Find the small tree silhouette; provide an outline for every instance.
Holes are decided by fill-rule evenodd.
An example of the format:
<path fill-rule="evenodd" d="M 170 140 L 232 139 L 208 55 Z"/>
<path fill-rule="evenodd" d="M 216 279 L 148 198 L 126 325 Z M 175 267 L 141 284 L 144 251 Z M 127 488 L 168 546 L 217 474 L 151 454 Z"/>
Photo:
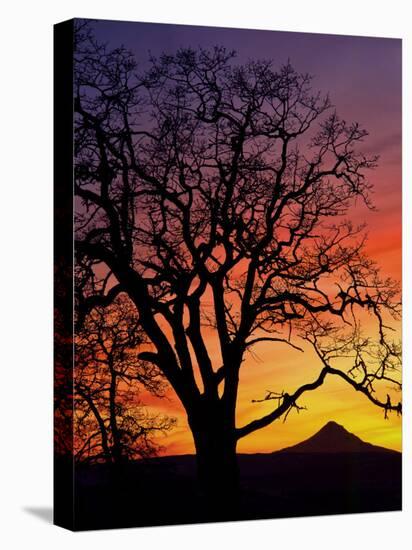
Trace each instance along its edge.
<path fill-rule="evenodd" d="M 75 340 L 75 434 L 75 457 L 78 462 L 93 461 L 105 461 L 109 463 L 120 464 L 131 459 L 156 455 L 159 447 L 152 438 L 156 433 L 169 431 L 174 423 L 173 419 L 165 416 L 149 415 L 137 398 L 141 387 L 158 396 L 163 395 L 165 385 L 158 368 L 138 359 L 138 351 L 144 342 L 144 339 L 135 310 L 131 310 L 128 300 L 118 298 L 114 303 L 106 308 L 95 308 L 87 317 Z"/>
<path fill-rule="evenodd" d="M 150 69 L 139 75 L 132 55 L 123 48 L 110 50 L 96 43 L 88 28 L 82 27 L 78 31 L 75 75 L 76 149 L 75 191 L 78 198 L 76 242 L 78 269 L 78 322 L 98 305 L 107 303 L 124 291 L 138 310 L 140 325 L 152 347 L 138 356 L 162 371 L 186 410 L 196 449 L 200 483 L 212 506 L 226 510 L 237 502 L 239 482 L 236 455 L 237 440 L 288 414 L 305 392 L 318 388 L 328 376 L 338 376 L 387 412 L 398 409 L 381 397 L 374 384 L 401 386 L 396 372 L 400 348 L 389 340 L 387 322 L 400 314 L 397 283 L 381 277 L 377 266 L 365 254 L 364 226 L 355 226 L 346 218 L 356 200 L 372 208 L 367 172 L 376 165 L 377 158 L 364 155 L 358 147 L 367 134 L 357 123 L 347 124 L 332 110 L 329 99 L 311 91 L 311 77 L 297 73 L 289 63 L 276 70 L 268 60 L 235 65 L 235 54 L 220 47 L 209 50 L 182 49 L 150 60 Z M 239 375 L 246 353 L 265 341 L 301 349 L 296 340 L 300 337 L 314 346 L 322 365 L 318 378 L 279 398 L 272 412 L 242 426 L 235 425 Z M 345 326 L 359 327 L 359 312 L 376 320 L 378 353 L 372 361 L 360 360 L 366 350 L 357 337 L 344 335 Z M 343 337 L 348 371 L 332 366 L 331 361 L 341 348 L 326 347 L 331 334 L 336 342 Z M 214 328 L 219 342 L 219 357 L 212 358 L 204 327 Z"/>

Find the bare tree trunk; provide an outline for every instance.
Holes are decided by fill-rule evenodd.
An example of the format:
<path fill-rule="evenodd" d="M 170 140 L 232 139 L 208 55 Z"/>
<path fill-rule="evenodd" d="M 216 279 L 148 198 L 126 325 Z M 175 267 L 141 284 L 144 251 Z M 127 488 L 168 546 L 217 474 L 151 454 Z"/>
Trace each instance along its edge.
<path fill-rule="evenodd" d="M 115 464 L 120 464 L 123 458 L 122 453 L 122 444 L 117 422 L 116 407 L 117 378 L 117 377 L 112 368 L 110 365 L 111 374 L 111 378 L 109 392 L 109 402 L 110 422 L 110 426 L 112 434 L 112 445 L 111 450 L 112 454 L 112 458 Z"/>
<path fill-rule="evenodd" d="M 210 403 L 203 403 L 199 411 L 189 416 L 189 423 L 193 434 L 196 450 L 197 472 L 201 494 L 208 517 L 213 520 L 225 519 L 226 520 L 237 517 L 240 503 L 239 470 L 237 462 L 235 428 L 224 418 L 220 401 Z"/>

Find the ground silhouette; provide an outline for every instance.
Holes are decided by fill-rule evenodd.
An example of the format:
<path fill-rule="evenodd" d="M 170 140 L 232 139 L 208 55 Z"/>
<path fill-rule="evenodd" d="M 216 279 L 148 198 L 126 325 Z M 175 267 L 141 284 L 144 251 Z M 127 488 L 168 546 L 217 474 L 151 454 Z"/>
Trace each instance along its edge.
<path fill-rule="evenodd" d="M 365 442 L 332 420 L 308 439 L 294 446 L 271 453 L 238 454 L 241 485 L 240 501 L 236 514 L 231 510 L 223 518 L 204 508 L 196 481 L 196 457 L 192 455 L 167 456 L 131 462 L 125 465 L 121 477 L 112 475 L 110 468 L 104 464 L 77 468 L 76 474 L 76 529 L 89 529 L 202 522 L 209 521 L 257 519 L 300 516 L 401 510 L 401 453 Z"/>

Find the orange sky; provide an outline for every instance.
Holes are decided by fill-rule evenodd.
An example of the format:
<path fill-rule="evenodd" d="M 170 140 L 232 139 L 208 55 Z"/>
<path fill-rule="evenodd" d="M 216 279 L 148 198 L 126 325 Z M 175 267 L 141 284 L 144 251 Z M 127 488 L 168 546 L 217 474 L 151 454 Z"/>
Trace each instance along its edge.
<path fill-rule="evenodd" d="M 169 25 L 139 24 L 139 33 L 135 24 L 107 21 L 96 24 L 96 36 L 115 46 L 122 44 L 131 49 L 140 63 L 147 62 L 147 51 L 156 56 L 163 51 L 171 52 L 180 47 L 210 47 L 221 45 L 237 51 L 237 61 L 241 63 L 251 59 L 273 59 L 276 66 L 289 60 L 297 70 L 314 76 L 313 89 L 328 93 L 340 116 L 349 122 L 356 120 L 370 132 L 362 147 L 366 154 L 379 154 L 378 168 L 370 175 L 376 190 L 373 199 L 379 211 L 371 213 L 361 206 L 351 208 L 349 214 L 354 222 L 366 221 L 369 229 L 368 253 L 381 265 L 384 274 L 400 280 L 401 276 L 401 40 L 286 32 L 277 32 Z M 241 452 L 269 452 L 295 443 L 311 435 L 329 420 L 334 420 L 367 441 L 399 450 L 401 446 L 401 421 L 394 413 L 385 421 L 382 409 L 377 408 L 338 379 L 328 379 L 322 387 L 303 396 L 299 404 L 306 406 L 308 410 L 297 413 L 293 410 L 284 425 L 281 420 L 241 440 L 238 447 Z M 282 344 L 264 343 L 257 350 L 259 362 L 249 356 L 242 366 L 238 410 L 238 425 L 265 413 L 271 403 L 252 404 L 250 399 L 263 397 L 267 389 L 277 391 L 292 391 L 302 383 L 313 380 L 320 367 L 312 353 L 301 354 Z M 192 453 L 194 449 L 183 409 L 171 392 L 167 399 L 157 400 L 147 395 L 145 401 L 152 409 L 177 416 L 178 426 L 161 441 L 167 454 Z"/>
<path fill-rule="evenodd" d="M 298 403 L 308 408 L 298 413 L 293 410 L 284 424 L 282 420 L 277 420 L 269 426 L 240 440 L 238 447 L 238 452 L 270 452 L 296 443 L 310 436 L 322 427 L 328 420 L 334 420 L 366 441 L 401 451 L 401 418 L 392 413 L 386 420 L 383 412 L 340 380 L 329 378 L 320 389 L 305 394 Z M 381 148 L 376 141 L 376 150 L 380 155 L 379 167 L 370 174 L 375 188 L 373 199 L 377 211 L 370 211 L 363 205 L 354 206 L 348 214 L 355 223 L 366 222 L 368 235 L 367 250 L 370 257 L 378 263 L 384 275 L 400 281 L 402 273 L 401 238 L 401 161 L 400 144 Z M 314 379 L 321 368 L 319 361 L 310 350 L 302 354 L 283 344 L 263 343 L 256 348 L 257 360 L 249 356 L 242 365 L 237 414 L 238 427 L 269 412 L 274 403 L 251 403 L 252 398 L 262 399 L 266 390 L 291 392 L 301 385 Z M 173 394 L 169 392 L 167 400 L 161 401 L 147 397 L 146 403 L 160 412 L 177 417 L 177 428 L 159 441 L 164 447 L 163 454 L 181 454 L 194 452 L 194 445 L 187 424 L 185 412 Z M 212 357 L 217 345 L 211 343 L 213 338 L 209 335 L 208 342 Z M 400 339 L 402 330 L 398 326 L 398 334 Z"/>
<path fill-rule="evenodd" d="M 298 403 L 308 408 L 300 412 L 292 411 L 285 423 L 281 420 L 240 440 L 238 447 L 238 452 L 270 452 L 296 443 L 310 436 L 330 420 L 334 420 L 366 441 L 398 450 L 401 450 L 401 419 L 392 413 L 385 421 L 383 411 L 377 408 L 342 381 L 331 377 L 317 390 L 305 394 Z M 285 345 L 262 345 L 258 353 L 260 361 L 247 360 L 242 367 L 237 416 L 238 427 L 269 412 L 273 407 L 274 403 L 270 401 L 263 403 L 251 403 L 252 398 L 260 398 L 264 396 L 265 390 L 286 391 L 295 389 L 305 382 L 314 379 L 320 368 L 315 356 L 308 350 L 305 354 L 292 350 Z M 165 447 L 163 454 L 176 454 L 193 453 L 194 449 L 191 435 L 187 425 L 185 412 L 171 391 L 165 400 L 145 399 L 145 403 L 157 411 L 175 416 L 177 420 L 177 427 L 159 442 Z"/>
<path fill-rule="evenodd" d="M 401 451 L 401 418 L 393 413 L 385 420 L 383 410 L 379 409 L 340 380 L 331 377 L 317 390 L 304 394 L 298 403 L 308 408 L 298 413 L 293 409 L 285 423 L 281 420 L 240 440 L 238 446 L 238 452 L 270 452 L 296 443 L 310 436 L 317 431 L 329 420 L 334 420 L 366 441 Z M 266 390 L 292 392 L 301 385 L 314 379 L 321 367 L 312 350 L 308 349 L 303 353 L 294 350 L 285 344 L 271 343 L 262 343 L 254 349 L 255 357 L 248 356 L 242 366 L 241 372 L 237 416 L 238 427 L 269 412 L 274 407 L 275 402 L 252 403 L 252 399 L 264 397 Z M 395 167 L 391 170 L 384 166 L 373 173 L 380 193 L 375 196 L 376 212 L 371 212 L 360 206 L 352 210 L 352 218 L 357 221 L 364 221 L 368 223 L 369 236 L 367 247 L 370 256 L 379 263 L 384 274 L 401 280 L 401 224 L 400 207 L 401 191 L 399 170 Z M 151 409 L 177 417 L 177 427 L 158 441 L 164 446 L 163 454 L 182 454 L 194 452 L 193 442 L 182 407 L 171 390 L 164 401 L 147 396 L 143 400 Z M 209 328 L 207 342 L 212 359 L 214 350 L 217 365 L 217 346 Z M 391 192 L 386 192 L 387 185 L 391 187 Z"/>

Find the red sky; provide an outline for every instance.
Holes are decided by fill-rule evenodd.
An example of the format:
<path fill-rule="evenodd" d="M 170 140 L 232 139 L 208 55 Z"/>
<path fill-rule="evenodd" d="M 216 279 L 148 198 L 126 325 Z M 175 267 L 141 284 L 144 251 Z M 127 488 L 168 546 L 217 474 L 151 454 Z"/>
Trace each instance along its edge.
<path fill-rule="evenodd" d="M 401 279 L 401 41 L 392 39 L 352 37 L 312 34 L 192 27 L 169 25 L 102 22 L 95 25 L 97 37 L 113 45 L 123 44 L 133 50 L 142 64 L 147 58 L 147 52 L 157 55 L 163 51 L 170 52 L 181 46 L 202 47 L 221 45 L 237 50 L 239 63 L 251 58 L 273 58 L 275 66 L 289 60 L 296 69 L 314 75 L 313 87 L 329 94 L 338 114 L 349 122 L 357 121 L 369 131 L 370 135 L 365 142 L 364 152 L 380 154 L 379 167 L 370 175 L 375 187 L 374 201 L 378 211 L 372 212 L 361 206 L 351 210 L 351 217 L 357 221 L 367 221 L 369 238 L 367 246 L 370 256 L 379 263 L 384 274 Z M 400 450 L 401 446 L 401 420 L 395 415 L 384 421 L 383 412 L 338 380 L 329 380 L 321 388 L 301 399 L 308 410 L 297 413 L 293 411 L 284 425 L 280 420 L 242 440 L 237 448 L 241 452 L 268 452 L 293 444 L 310 436 L 329 420 L 334 420 L 367 441 Z M 311 380 L 319 369 L 316 359 L 310 353 L 300 354 L 283 345 L 262 344 L 258 351 L 259 362 L 249 357 L 242 368 L 237 421 L 242 424 L 268 411 L 271 404 L 253 404 L 250 399 L 263 397 L 266 389 L 292 391 L 298 384 Z M 167 454 L 194 452 L 183 409 L 170 392 L 167 400 L 146 399 L 146 404 L 178 417 L 178 427 L 162 441 Z"/>

